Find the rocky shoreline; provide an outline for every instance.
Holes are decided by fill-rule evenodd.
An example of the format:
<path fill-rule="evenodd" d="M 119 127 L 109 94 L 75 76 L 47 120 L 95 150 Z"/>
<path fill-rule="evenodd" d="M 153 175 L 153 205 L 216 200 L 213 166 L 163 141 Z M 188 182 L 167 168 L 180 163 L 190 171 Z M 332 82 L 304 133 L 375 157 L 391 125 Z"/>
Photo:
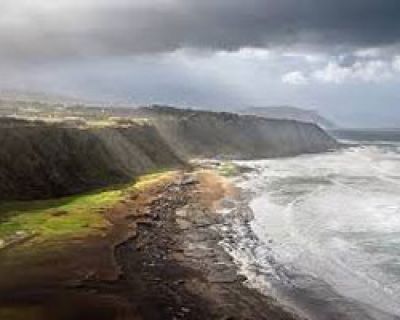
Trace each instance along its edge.
<path fill-rule="evenodd" d="M 64 256 L 71 266 L 54 257 L 58 264 L 40 263 L 41 277 L 31 275 L 28 282 L 22 277 L 13 290 L 0 288 L 0 312 L 2 307 L 41 308 L 36 316 L 20 318 L 32 320 L 81 320 L 182 319 L 258 319 L 291 320 L 300 319 L 279 305 L 273 298 L 265 296 L 245 285 L 245 277 L 238 275 L 238 268 L 221 245 L 221 235 L 215 227 L 224 219 L 217 211 L 221 199 L 235 197 L 236 191 L 222 178 L 210 171 L 198 171 L 191 173 L 177 173 L 174 178 L 154 186 L 145 192 L 129 195 L 121 205 L 106 213 L 112 226 L 108 233 L 101 240 L 96 238 L 79 242 L 70 250 L 75 253 Z"/>
<path fill-rule="evenodd" d="M 217 198 L 230 193 L 215 174 L 205 172 L 195 175 L 184 175 L 178 181 L 166 186 L 156 199 L 150 202 L 148 207 L 144 208 L 146 214 L 151 217 L 149 221 L 139 223 L 137 236 L 117 246 L 115 252 L 117 262 L 121 268 L 123 276 L 121 280 L 134 292 L 136 287 L 146 287 L 146 293 L 134 302 L 141 306 L 141 315 L 146 319 L 296 319 L 294 315 L 282 309 L 273 299 L 264 296 L 244 285 L 245 278 L 237 273 L 237 268 L 232 259 L 219 244 L 221 236 L 213 226 L 221 222 L 222 217 L 216 212 Z"/>

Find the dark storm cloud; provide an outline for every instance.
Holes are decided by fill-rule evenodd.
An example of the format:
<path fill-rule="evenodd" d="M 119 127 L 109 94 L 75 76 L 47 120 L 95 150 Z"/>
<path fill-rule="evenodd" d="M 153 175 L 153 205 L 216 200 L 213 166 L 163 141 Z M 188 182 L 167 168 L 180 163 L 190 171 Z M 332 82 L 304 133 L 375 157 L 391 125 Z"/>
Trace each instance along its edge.
<path fill-rule="evenodd" d="M 348 48 L 375 47 L 398 44 L 400 37 L 400 0 L 156 0 L 152 1 L 136 0 L 98 0 L 61 0 L 57 1 L 39 0 L 33 5 L 25 0 L 3 0 L 0 4 L 0 59 L 43 59 L 84 55 L 127 55 L 154 52 L 164 52 L 186 47 L 216 50 L 234 50 L 245 47 L 305 46 L 329 50 L 342 47 Z"/>

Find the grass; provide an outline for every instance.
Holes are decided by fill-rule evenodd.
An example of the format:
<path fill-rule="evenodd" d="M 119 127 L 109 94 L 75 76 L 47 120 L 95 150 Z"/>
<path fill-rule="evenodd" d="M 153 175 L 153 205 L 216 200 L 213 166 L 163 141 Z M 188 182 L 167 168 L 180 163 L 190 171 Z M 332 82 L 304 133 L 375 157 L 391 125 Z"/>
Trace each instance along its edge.
<path fill-rule="evenodd" d="M 127 194 L 138 190 L 142 190 L 163 179 L 171 175 L 171 172 L 161 171 L 153 174 L 146 175 L 140 178 L 134 183 L 115 187 L 111 189 L 99 190 L 92 192 L 58 199 L 23 202 L 12 202 L 0 204 L 0 239 L 6 240 L 19 234 L 30 235 L 35 235 L 35 240 L 49 240 L 62 237 L 79 236 L 84 236 L 94 232 L 98 232 L 107 227 L 108 223 L 101 212 L 112 207 L 125 198 Z"/>

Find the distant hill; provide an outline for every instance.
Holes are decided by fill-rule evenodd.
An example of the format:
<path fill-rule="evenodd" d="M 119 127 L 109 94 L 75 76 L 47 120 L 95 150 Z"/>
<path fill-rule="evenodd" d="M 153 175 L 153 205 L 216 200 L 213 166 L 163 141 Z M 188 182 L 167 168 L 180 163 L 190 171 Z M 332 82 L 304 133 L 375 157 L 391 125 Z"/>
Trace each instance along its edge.
<path fill-rule="evenodd" d="M 254 115 L 272 119 L 282 119 L 295 120 L 305 122 L 309 122 L 317 124 L 323 128 L 328 129 L 333 129 L 337 127 L 334 123 L 320 115 L 317 111 L 288 106 L 273 106 L 269 107 L 252 107 L 238 111 L 241 114 Z"/>
<path fill-rule="evenodd" d="M 291 156 L 306 153 L 324 152 L 337 147 L 337 142 L 321 128 L 310 122 L 306 123 L 293 120 L 267 119 L 251 115 L 242 115 L 226 112 L 215 112 L 176 108 L 158 105 L 131 110 L 137 118 L 151 119 L 163 137 L 178 155 L 184 158 L 216 158 L 255 159 Z"/>

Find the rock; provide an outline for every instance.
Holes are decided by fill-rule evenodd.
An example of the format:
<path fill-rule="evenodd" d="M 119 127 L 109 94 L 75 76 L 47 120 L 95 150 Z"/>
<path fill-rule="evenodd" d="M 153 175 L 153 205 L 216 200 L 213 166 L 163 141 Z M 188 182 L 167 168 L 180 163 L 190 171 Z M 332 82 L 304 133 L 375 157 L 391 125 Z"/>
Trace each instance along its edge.
<path fill-rule="evenodd" d="M 129 198 L 131 200 L 138 200 L 136 199 L 140 196 L 139 195 L 138 193 L 134 193 L 130 195 Z"/>
<path fill-rule="evenodd" d="M 68 288 L 83 288 L 84 286 L 84 281 L 76 279 L 75 280 L 71 280 L 65 283 L 65 286 Z"/>
<path fill-rule="evenodd" d="M 223 320 L 235 320 L 236 318 L 232 316 L 224 316 L 220 319 Z"/>
<path fill-rule="evenodd" d="M 185 220 L 181 219 L 177 218 L 179 219 L 176 219 L 177 224 L 180 229 L 185 230 L 190 229 L 192 225 L 191 223 Z"/>
<path fill-rule="evenodd" d="M 180 186 L 175 184 L 176 185 L 172 185 L 167 188 L 167 190 L 172 192 L 177 193 L 181 191 L 181 190 Z"/>
<path fill-rule="evenodd" d="M 96 272 L 92 270 L 87 272 L 86 273 L 84 276 L 84 280 L 87 281 L 96 279 Z"/>
<path fill-rule="evenodd" d="M 187 176 L 182 179 L 180 183 L 182 186 L 186 186 L 191 185 L 198 184 L 199 182 L 195 177 L 191 176 Z"/>
<path fill-rule="evenodd" d="M 246 276 L 242 275 L 238 275 L 237 280 L 237 281 L 242 282 L 244 282 L 248 280 L 248 278 Z"/>
<path fill-rule="evenodd" d="M 156 224 L 152 221 L 148 221 L 144 220 L 145 221 L 141 221 L 137 222 L 138 225 L 146 227 L 151 227 L 155 225 Z"/>
<path fill-rule="evenodd" d="M 236 212 L 237 215 L 241 218 L 243 222 L 248 223 L 254 220 L 254 213 L 250 207 L 248 206 L 241 206 Z"/>
<path fill-rule="evenodd" d="M 173 283 L 176 285 L 182 285 L 186 282 L 183 280 L 178 280 Z"/>
<path fill-rule="evenodd" d="M 235 270 L 229 269 L 228 269 L 223 272 L 220 272 L 215 270 L 211 270 L 207 278 L 209 282 L 214 283 L 232 283 L 236 281 L 237 281 L 238 277 Z"/>
<path fill-rule="evenodd" d="M 187 210 L 183 208 L 181 209 L 180 209 L 176 211 L 176 215 L 179 217 L 187 217 L 188 215 Z"/>
<path fill-rule="evenodd" d="M 216 255 L 216 253 L 214 249 L 210 248 L 202 248 L 198 247 L 200 248 L 192 248 L 184 251 L 184 255 L 191 258 L 198 259 L 214 258 Z"/>
<path fill-rule="evenodd" d="M 15 233 L 16 237 L 21 238 L 21 237 L 25 237 L 27 236 L 27 232 L 22 230 L 18 231 Z"/>
<path fill-rule="evenodd" d="M 184 313 L 189 313 L 191 310 L 189 308 L 183 307 L 182 306 L 181 311 Z"/>
<path fill-rule="evenodd" d="M 231 209 L 235 208 L 236 204 L 233 200 L 226 198 L 224 198 L 220 203 L 222 207 L 227 209 Z"/>
<path fill-rule="evenodd" d="M 208 233 L 210 232 L 193 231 L 193 232 L 187 234 L 187 239 L 192 242 L 201 242 L 209 240 L 213 240 L 212 234 Z"/>
<path fill-rule="evenodd" d="M 163 280 L 161 278 L 157 277 L 155 278 L 153 278 L 152 281 L 156 282 L 160 282 Z"/>
<path fill-rule="evenodd" d="M 227 265 L 223 263 L 216 263 L 213 267 L 216 271 L 221 272 L 228 270 L 230 266 Z"/>
<path fill-rule="evenodd" d="M 0 249 L 4 248 L 6 245 L 6 241 L 2 239 L 0 239 Z"/>
<path fill-rule="evenodd" d="M 203 217 L 197 217 L 194 222 L 196 225 L 196 227 L 207 227 L 211 225 L 213 223 L 210 220 L 210 219 Z"/>

